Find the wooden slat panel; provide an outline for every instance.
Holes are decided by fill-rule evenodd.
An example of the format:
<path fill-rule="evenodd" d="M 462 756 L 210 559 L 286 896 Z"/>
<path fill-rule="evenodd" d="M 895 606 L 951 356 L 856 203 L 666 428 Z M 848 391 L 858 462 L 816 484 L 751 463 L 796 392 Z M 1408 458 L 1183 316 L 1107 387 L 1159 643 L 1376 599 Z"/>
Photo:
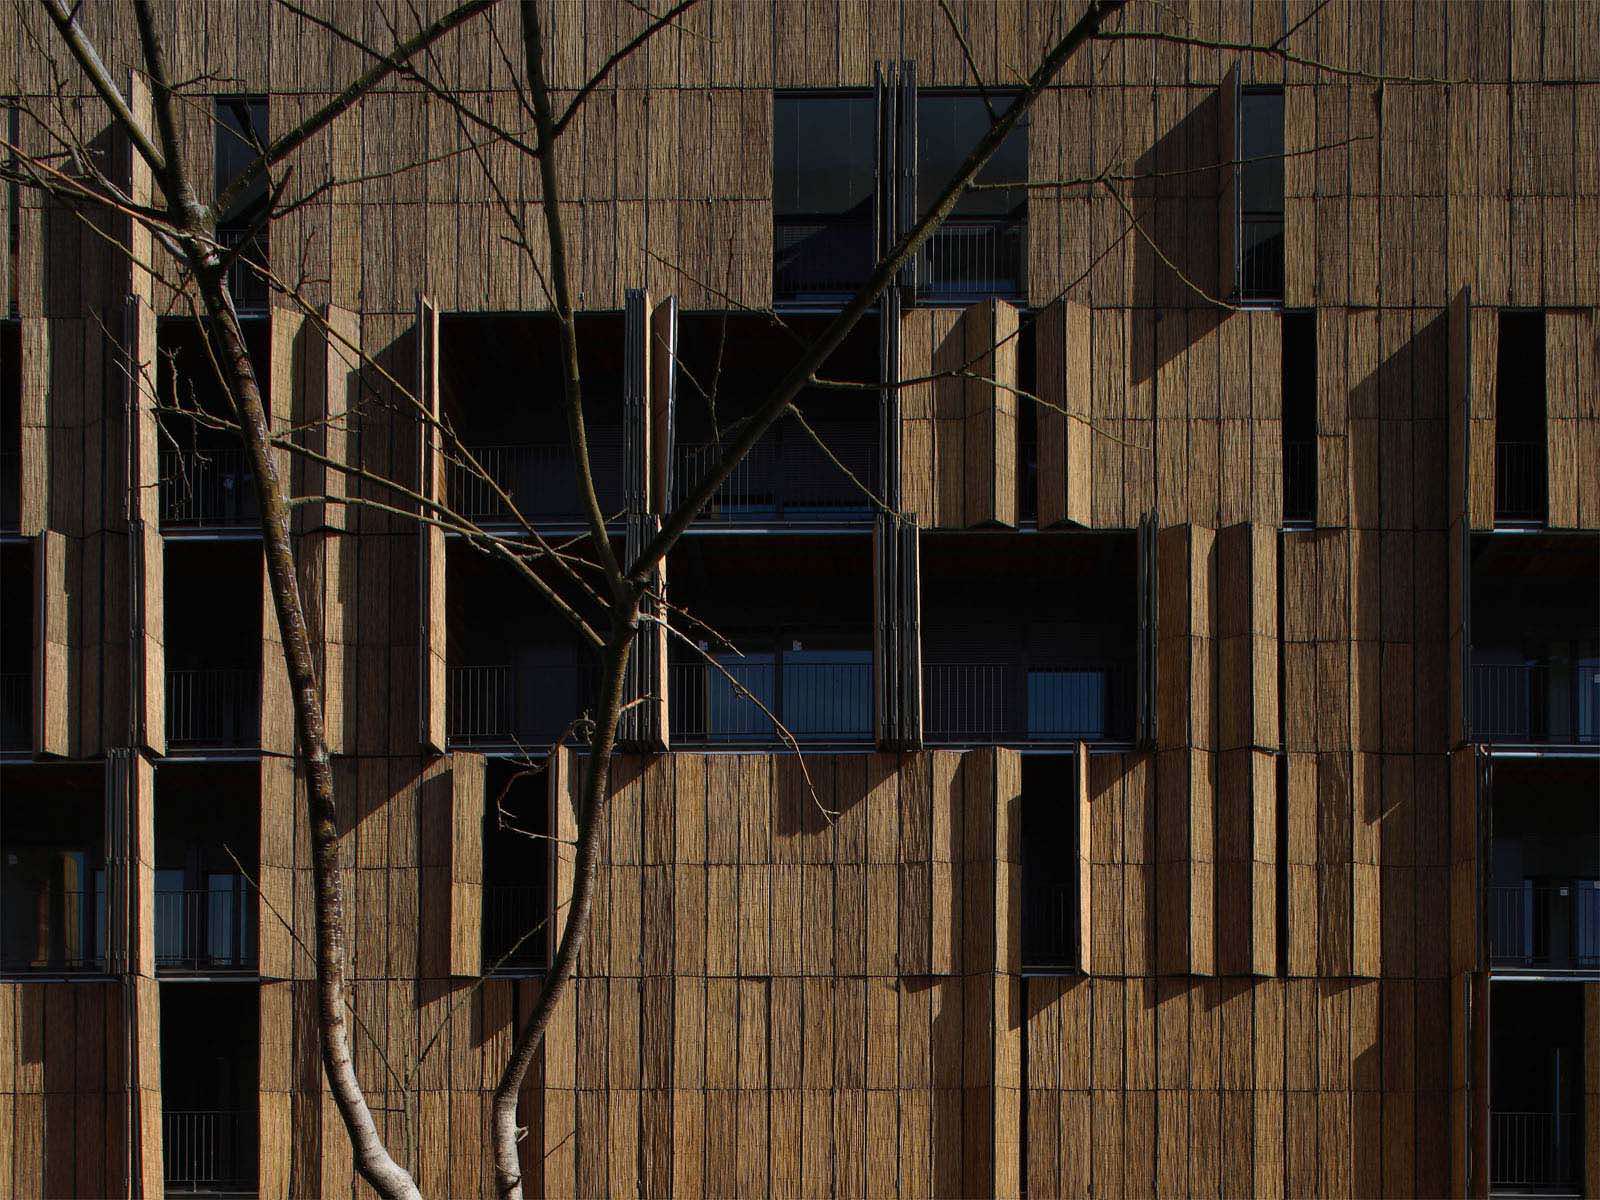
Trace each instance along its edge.
<path fill-rule="evenodd" d="M 1092 490 L 1089 416 L 1091 393 L 1090 315 L 1087 306 L 1063 299 L 1036 316 L 1036 387 L 1041 401 L 1036 404 L 1038 523 L 1042 529 L 1064 522 L 1085 526 L 1091 523 Z"/>
<path fill-rule="evenodd" d="M 71 549 L 69 539 L 54 530 L 44 530 L 34 538 L 34 602 L 32 703 L 33 711 L 33 747 L 38 754 L 68 755 L 71 717 L 69 708 L 74 652 L 70 639 L 69 595 L 76 591 L 69 579 Z"/>
<path fill-rule="evenodd" d="M 422 523 L 418 530 L 419 629 L 418 705 L 421 743 L 426 750 L 443 753 L 447 742 L 446 560 L 443 530 L 438 525 Z M 432 500 L 443 496 L 444 470 L 441 437 L 437 423 L 441 415 L 439 385 L 439 311 L 426 296 L 417 295 L 415 333 L 417 380 L 414 394 L 420 407 L 418 459 L 419 494 Z"/>

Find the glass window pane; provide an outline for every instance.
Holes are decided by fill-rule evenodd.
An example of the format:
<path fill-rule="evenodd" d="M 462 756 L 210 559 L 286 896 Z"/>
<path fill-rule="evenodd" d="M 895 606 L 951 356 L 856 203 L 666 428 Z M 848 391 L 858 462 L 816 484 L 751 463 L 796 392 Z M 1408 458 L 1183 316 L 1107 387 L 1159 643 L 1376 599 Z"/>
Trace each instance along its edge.
<path fill-rule="evenodd" d="M 870 222 L 874 183 L 875 133 L 874 101 L 869 97 L 780 96 L 775 99 L 774 128 L 774 203 L 777 216 L 853 216 Z"/>
<path fill-rule="evenodd" d="M 216 184 L 218 192 L 236 179 L 257 155 L 268 139 L 266 100 L 249 97 L 221 97 L 216 102 L 215 160 Z M 266 198 L 267 180 L 263 175 L 219 217 L 219 225 L 246 224 L 256 209 Z"/>
<path fill-rule="evenodd" d="M 923 212 L 931 206 L 991 126 L 990 113 L 982 96 L 925 94 L 918 99 L 918 204 Z M 977 176 L 978 183 L 1019 183 L 1027 180 L 1027 124 L 1025 120 L 1008 136 Z M 996 216 L 1019 215 L 1026 193 L 1021 187 L 1015 189 L 968 191 L 957 201 L 956 216 Z M 990 97 L 997 115 L 1005 112 L 1015 100 L 1011 97 Z"/>
<path fill-rule="evenodd" d="M 1241 206 L 1245 213 L 1279 214 L 1283 211 L 1284 177 L 1282 155 L 1284 150 L 1283 97 L 1281 92 L 1247 92 L 1240 96 L 1240 148 Z"/>

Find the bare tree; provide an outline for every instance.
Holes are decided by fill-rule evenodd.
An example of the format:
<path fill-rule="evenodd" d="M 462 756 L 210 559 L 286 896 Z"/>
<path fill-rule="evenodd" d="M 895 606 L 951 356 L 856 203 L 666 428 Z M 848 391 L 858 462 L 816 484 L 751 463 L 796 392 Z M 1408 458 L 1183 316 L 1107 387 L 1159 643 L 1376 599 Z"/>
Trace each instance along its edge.
<path fill-rule="evenodd" d="M 280 452 L 312 456 L 322 468 L 361 480 L 361 492 L 337 499 L 438 525 L 509 568 L 566 621 L 602 664 L 595 708 L 584 716 L 587 747 L 578 790 L 576 856 L 571 904 L 536 1004 L 518 1032 L 494 1093 L 492 1134 L 497 1193 L 522 1196 L 517 1096 L 591 928 L 597 831 L 605 823 L 609 769 L 626 707 L 628 666 L 642 633 L 659 623 L 680 634 L 694 618 L 667 607 L 655 581 L 667 555 L 773 424 L 789 415 L 805 423 L 796 400 L 808 387 L 836 386 L 818 373 L 971 187 L 988 161 L 1070 59 L 1096 38 L 1162 36 L 1178 44 L 1195 39 L 1110 30 L 1105 23 L 1127 0 L 1087 0 L 1080 16 L 1014 89 L 954 176 L 813 342 L 799 342 L 783 377 L 746 417 L 727 429 L 714 463 L 632 557 L 619 557 L 597 489 L 584 403 L 585 392 L 564 205 L 554 151 L 581 107 L 614 69 L 697 2 L 681 0 L 610 56 L 559 113 L 546 75 L 547 37 L 536 0 L 521 0 L 516 48 L 503 44 L 487 22 L 470 25 L 496 0 L 468 0 L 382 50 L 285 0 L 278 3 L 359 49 L 371 64 L 303 123 L 264 145 L 239 178 L 209 205 L 198 202 L 174 108 L 184 101 L 146 0 L 133 2 L 154 120 L 147 126 L 121 91 L 66 0 L 41 0 L 62 42 L 154 179 L 158 202 L 142 206 L 75 146 L 63 162 L 23 155 L 15 177 L 85 210 L 118 212 L 148 228 L 176 266 L 170 285 L 201 316 L 212 366 L 234 409 L 226 418 L 178 405 L 180 413 L 239 433 L 256 480 L 269 586 L 283 637 L 315 851 L 315 952 L 323 1062 L 363 1178 L 386 1198 L 417 1197 L 416 1183 L 381 1138 L 351 1056 L 346 911 L 336 852 L 340 831 L 312 638 L 296 570 L 290 515 L 295 504 L 327 497 L 294 497 L 280 464 Z M 395 76 L 421 88 L 455 115 L 473 157 L 515 235 L 502 250 L 539 274 L 560 333 L 561 392 L 585 532 L 569 545 L 550 542 L 452 427 L 398 380 L 387 378 L 404 417 L 426 427 L 453 468 L 470 473 L 513 518 L 513 531 L 493 530 L 427 489 L 315 451 L 269 422 L 230 288 L 241 250 L 223 245 L 217 234 L 218 215 L 250 187 L 264 184 L 269 198 L 259 226 L 265 229 L 312 198 L 288 194 L 294 152 Z M 458 29 L 486 39 L 508 67 L 514 65 L 525 124 L 517 129 L 472 107 L 435 78 L 428 62 L 441 38 Z M 1119 191 L 1133 176 L 1108 167 L 1092 179 L 1033 182 L 1026 186 L 1106 190 L 1128 219 L 1109 248 L 1131 236 L 1155 244 Z M 535 160 L 540 184 L 536 211 L 499 185 L 490 152 Z M 321 320 L 289 272 L 245 261 L 277 294 L 276 301 Z M 1289 58 L 1279 45 L 1224 47 Z M 978 377 L 977 358 L 943 373 Z M 702 384 L 714 405 L 715 381 Z"/>

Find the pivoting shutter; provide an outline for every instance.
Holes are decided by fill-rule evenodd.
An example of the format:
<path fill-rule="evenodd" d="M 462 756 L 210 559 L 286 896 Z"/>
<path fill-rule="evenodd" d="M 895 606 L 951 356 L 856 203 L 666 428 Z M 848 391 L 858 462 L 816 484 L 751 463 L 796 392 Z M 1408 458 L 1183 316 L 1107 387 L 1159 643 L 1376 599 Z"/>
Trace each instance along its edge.
<path fill-rule="evenodd" d="M 422 520 L 418 525 L 419 547 L 419 665 L 418 692 L 420 740 L 425 749 L 442 753 L 446 745 L 446 647 L 445 546 L 443 530 L 436 524 Z M 439 317 L 437 308 L 427 297 L 418 294 L 416 323 L 417 375 L 415 395 L 420 406 L 418 458 L 420 495 L 433 501 L 440 497 L 443 472 L 441 440 L 439 430 Z"/>
<path fill-rule="evenodd" d="M 1238 119 L 1240 86 L 1239 69 L 1236 63 L 1225 75 L 1219 90 L 1218 146 L 1219 150 L 1218 183 L 1218 296 L 1226 300 L 1237 294 L 1239 275 L 1239 204 L 1240 172 L 1236 164 L 1239 154 L 1239 136 Z"/>
<path fill-rule="evenodd" d="M 1157 517 L 1153 509 L 1140 520 L 1137 533 L 1138 587 L 1137 694 L 1137 741 L 1144 746 L 1152 746 L 1155 741 L 1155 708 L 1158 682 L 1156 645 L 1158 580 L 1156 546 Z"/>

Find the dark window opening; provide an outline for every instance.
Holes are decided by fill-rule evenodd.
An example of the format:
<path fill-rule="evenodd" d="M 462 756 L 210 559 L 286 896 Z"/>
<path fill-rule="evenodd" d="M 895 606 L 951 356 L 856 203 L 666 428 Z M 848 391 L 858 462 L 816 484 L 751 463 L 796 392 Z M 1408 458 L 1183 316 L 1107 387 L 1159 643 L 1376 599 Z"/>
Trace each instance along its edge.
<path fill-rule="evenodd" d="M 1582 1182 L 1584 1134 L 1583 1115 L 1585 1053 L 1583 1023 L 1582 985 L 1566 983 L 1530 983 L 1500 982 L 1491 986 L 1489 1175 L 1491 1190 L 1498 1194 L 1577 1194 Z"/>
<path fill-rule="evenodd" d="M 1537 970 L 1541 972 L 1600 969 L 1600 805 L 1600 763 L 1575 761 L 1511 762 L 1497 763 L 1493 775 L 1491 844 L 1486 918 L 1491 965 L 1499 969 Z"/>
<path fill-rule="evenodd" d="M 1001 533 L 928 533 L 921 539 L 924 738 L 931 744 L 1131 741 L 1137 704 L 1138 570 L 1136 538 L 1130 534 L 1052 532 L 1021 539 Z"/>
<path fill-rule="evenodd" d="M 488 764 L 482 899 L 483 970 L 489 974 L 512 975 L 535 973 L 547 968 L 552 934 L 547 921 L 550 910 L 550 804 L 547 772 L 518 763 L 495 759 Z"/>
<path fill-rule="evenodd" d="M 34 575 L 34 546 L 27 544 L 0 545 L 0 611 L 9 615 L 0 625 L 0 752 L 28 753 L 32 746 L 32 700 Z"/>
<path fill-rule="evenodd" d="M 1496 374 L 1495 520 L 1508 523 L 1544 523 L 1547 515 L 1545 454 L 1546 444 L 1546 376 L 1545 320 L 1543 312 L 1507 312 L 1500 314 Z"/>
<path fill-rule="evenodd" d="M 1015 297 L 1023 292 L 1028 164 L 1028 122 L 1025 116 L 995 151 L 945 221 L 930 236 L 922 248 L 921 298 L 940 303 L 965 303 L 992 296 Z M 996 120 L 1015 102 L 1015 96 L 960 93 L 923 92 L 918 98 L 917 168 L 918 213 L 928 211 Z"/>
<path fill-rule="evenodd" d="M 185 317 L 162 320 L 158 328 L 157 393 L 161 404 L 159 449 L 160 513 L 163 532 L 257 528 L 259 510 L 255 478 L 239 433 L 216 426 L 213 422 L 235 423 L 233 404 L 214 367 L 201 324 Z M 265 405 L 271 406 L 267 320 L 255 317 L 240 324 Z"/>
<path fill-rule="evenodd" d="M 1473 740 L 1503 744 L 1596 745 L 1600 738 L 1600 548 L 1593 535 L 1531 533 L 1513 537 L 1484 533 L 1472 539 L 1470 569 L 1470 687 L 1467 700 Z"/>
<path fill-rule="evenodd" d="M 269 200 L 267 175 L 263 172 L 238 194 L 217 217 L 217 240 L 227 250 L 239 250 L 229 276 L 231 293 L 238 308 L 263 308 L 267 302 L 269 289 L 263 276 L 249 264 L 267 265 L 267 232 L 263 221 Z M 267 101 L 262 97 L 232 96 L 215 99 L 215 188 L 219 197 L 244 174 L 245 170 L 268 146 Z"/>
<path fill-rule="evenodd" d="M 0 320 L 0 533 L 20 530 L 21 481 L 21 322 L 16 320 Z"/>
<path fill-rule="evenodd" d="M 452 746 L 519 746 L 541 751 L 567 732 L 580 742 L 588 732 L 579 718 L 594 714 L 598 692 L 598 660 L 563 617 L 519 573 L 460 542 L 451 541 L 447 550 L 447 729 Z M 603 628 L 603 615 L 596 605 L 566 580 L 549 571 L 544 577 L 575 610 Z"/>
<path fill-rule="evenodd" d="M 173 541 L 166 546 L 164 588 L 167 681 L 166 708 L 168 747 L 196 749 L 246 749 L 258 746 L 262 620 L 264 598 L 263 561 L 260 548 L 251 542 L 213 542 Z"/>
<path fill-rule="evenodd" d="M 1315 521 L 1317 478 L 1316 445 L 1316 415 L 1317 347 L 1315 314 L 1310 312 L 1284 313 L 1282 321 L 1281 378 L 1283 417 L 1283 517 L 1286 524 L 1309 524 Z"/>
<path fill-rule="evenodd" d="M 849 296 L 866 280 L 875 258 L 873 205 L 875 196 L 876 106 L 870 94 L 797 95 L 779 93 L 774 100 L 774 158 L 773 162 L 775 298 L 788 302 L 824 302 Z"/>
<path fill-rule="evenodd" d="M 254 883 L 260 836 L 259 777 L 255 764 L 165 763 L 158 767 L 155 806 L 155 870 L 154 931 L 156 968 L 163 973 L 251 972 L 257 965 L 257 913 Z"/>
<path fill-rule="evenodd" d="M 1238 234 L 1238 293 L 1241 300 L 1266 302 L 1281 301 L 1284 295 L 1284 138 L 1283 93 L 1281 88 L 1249 87 L 1240 91 L 1236 147 L 1239 227 Z"/>
<path fill-rule="evenodd" d="M 514 515 L 499 493 L 505 491 L 519 514 L 535 524 L 570 524 L 583 520 L 578 471 L 565 412 L 558 322 L 549 314 L 450 314 L 440 319 L 440 401 L 443 413 L 470 457 L 445 446 L 446 482 L 453 509 L 466 519 L 488 525 L 512 523 Z M 621 312 L 583 314 L 578 317 L 579 364 L 590 460 L 599 507 L 608 519 L 619 515 L 624 505 L 623 372 L 624 321 Z"/>
<path fill-rule="evenodd" d="M 1047 972 L 1075 968 L 1081 959 L 1078 938 L 1079 879 L 1078 796 L 1074 755 L 1028 755 L 1021 759 L 1022 805 L 1023 903 L 1021 937 L 1021 965 L 1024 970 Z"/>
<path fill-rule="evenodd" d="M 830 744 L 867 742 L 873 736 L 872 560 L 870 539 L 863 536 L 789 536 L 778 542 L 729 536 L 698 537 L 684 540 L 669 559 L 669 596 L 700 624 L 687 627 L 695 647 L 674 638 L 669 646 L 670 723 L 673 743 L 761 746 L 784 745 L 776 720 L 800 743 Z M 804 589 L 794 588 L 793 580 L 805 580 Z"/>
<path fill-rule="evenodd" d="M 873 518 L 872 496 L 879 495 L 879 324 L 867 320 L 857 326 L 817 373 L 822 379 L 868 386 L 842 389 L 804 388 L 794 401 L 806 423 L 782 416 L 752 447 L 699 513 L 701 522 L 734 524 L 867 522 Z M 826 319 L 794 316 L 784 330 L 759 317 L 699 314 L 681 316 L 671 488 L 674 504 L 682 502 L 704 483 L 750 416 L 765 401 L 807 344 L 821 336 Z"/>
<path fill-rule="evenodd" d="M 96 973 L 102 970 L 106 951 L 106 874 L 102 835 L 104 816 L 103 775 L 99 767 L 59 764 L 8 764 L 3 780 L 4 804 L 0 806 L 0 969 L 9 974 L 48 974 Z"/>
<path fill-rule="evenodd" d="M 165 1189 L 168 1195 L 195 1193 L 206 1195 L 254 1194 L 257 1187 L 259 1075 L 259 988 L 254 984 L 185 981 L 160 984 L 162 1122 Z"/>

